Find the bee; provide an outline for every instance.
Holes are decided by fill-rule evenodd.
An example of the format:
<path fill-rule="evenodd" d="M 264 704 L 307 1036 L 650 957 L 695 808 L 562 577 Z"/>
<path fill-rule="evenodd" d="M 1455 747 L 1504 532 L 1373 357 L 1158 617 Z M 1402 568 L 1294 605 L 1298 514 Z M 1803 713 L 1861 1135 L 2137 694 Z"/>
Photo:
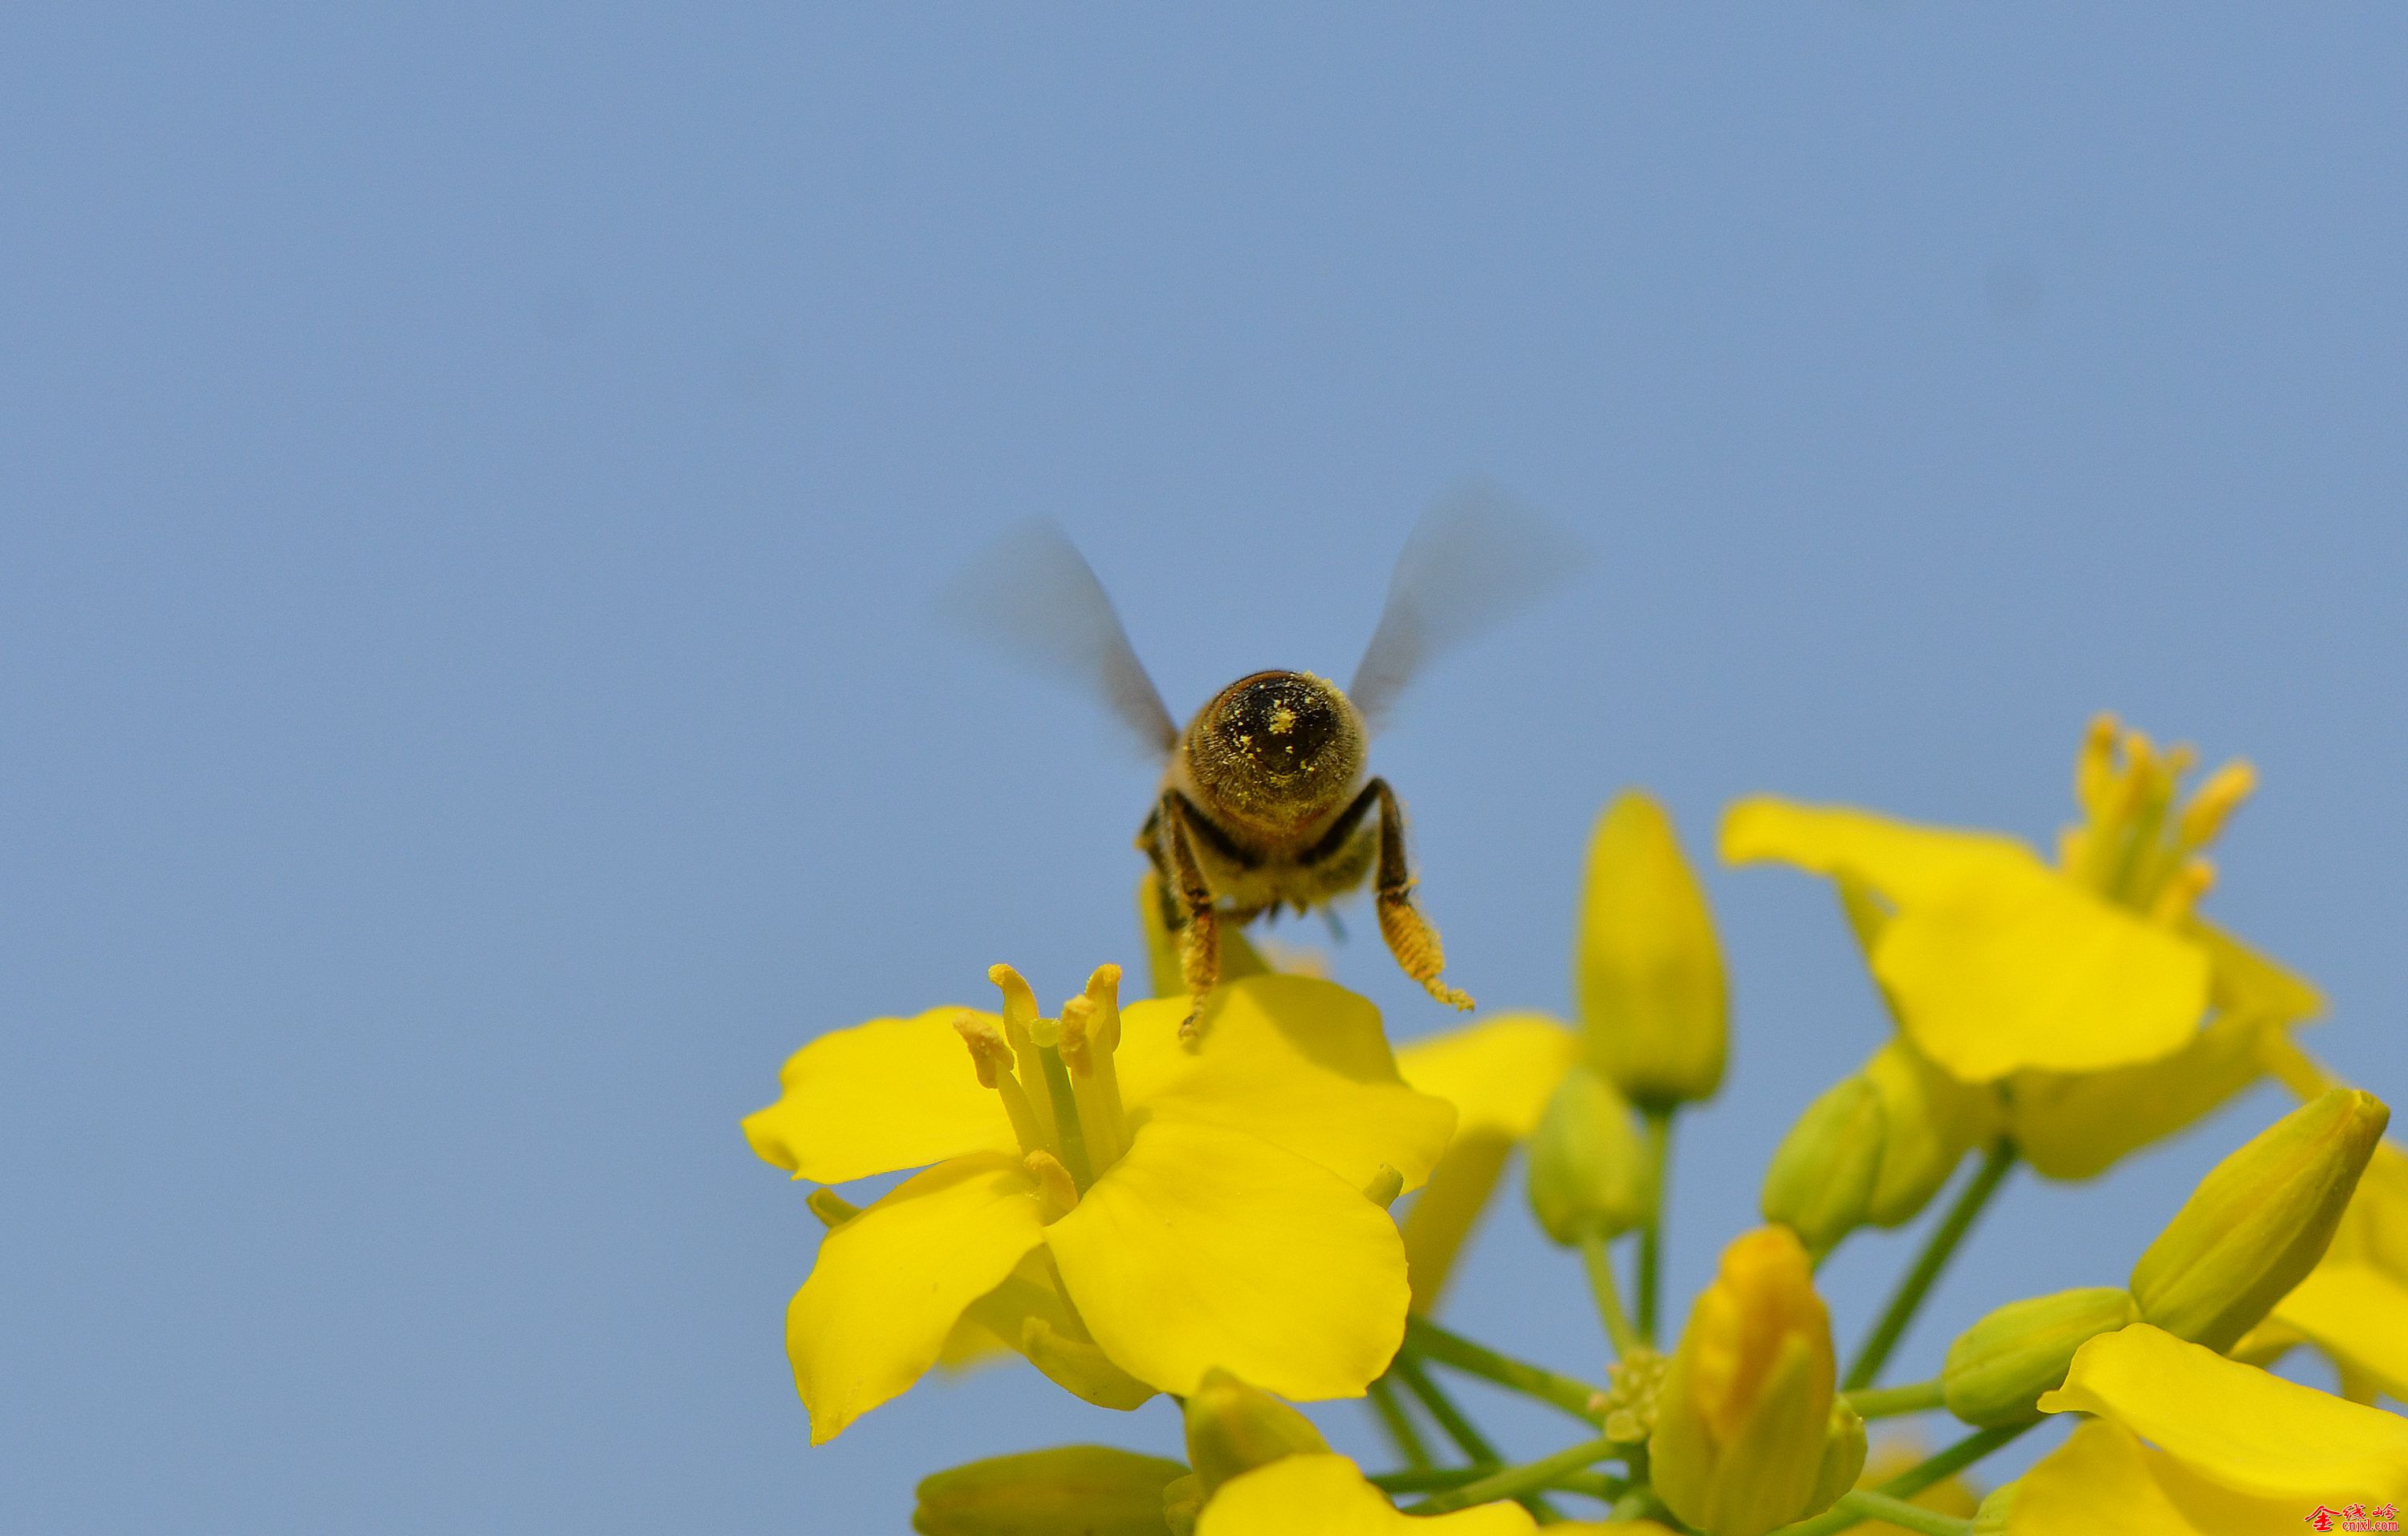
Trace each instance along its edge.
<path fill-rule="evenodd" d="M 1441 500 L 1420 519 L 1399 556 L 1375 633 L 1346 688 L 1307 670 L 1259 669 L 1226 685 L 1179 728 L 1135 652 L 1107 592 L 1070 541 L 1049 523 L 1025 525 L 965 575 L 950 605 L 1011 651 L 1093 690 L 1163 763 L 1162 781 L 1135 842 L 1153 866 L 1192 1005 L 1181 1035 L 1194 1041 L 1219 975 L 1221 925 L 1240 926 L 1287 907 L 1301 916 L 1370 884 L 1381 936 L 1401 969 L 1440 1002 L 1469 1011 L 1473 999 L 1445 983 L 1442 940 L 1415 905 L 1404 811 L 1389 782 L 1369 772 L 1369 743 L 1429 656 L 1503 618 L 1574 567 L 1578 549 L 1555 528 L 1488 492 L 1473 490 Z"/>

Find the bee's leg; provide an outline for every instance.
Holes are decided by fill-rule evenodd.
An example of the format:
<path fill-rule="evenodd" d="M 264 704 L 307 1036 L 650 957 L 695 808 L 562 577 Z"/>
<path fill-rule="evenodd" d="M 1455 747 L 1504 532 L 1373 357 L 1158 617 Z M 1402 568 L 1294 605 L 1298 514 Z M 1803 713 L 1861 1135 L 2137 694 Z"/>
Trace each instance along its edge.
<path fill-rule="evenodd" d="M 1184 816 L 1176 795 L 1166 795 L 1157 812 L 1163 854 L 1171 874 L 1166 884 L 1174 897 L 1182 920 L 1182 977 L 1192 998 L 1191 1011 L 1179 1028 L 1182 1040 L 1192 1041 L 1199 1037 L 1201 1014 L 1217 982 L 1220 957 L 1217 915 L 1213 907 L 1213 896 L 1203 876 L 1189 842 Z"/>
<path fill-rule="evenodd" d="M 1412 883 L 1405 850 L 1403 818 L 1398 800 L 1383 779 L 1372 779 L 1367 792 L 1376 793 L 1380 813 L 1380 848 L 1375 878 L 1376 914 L 1383 939 L 1403 970 L 1438 1000 L 1463 1011 L 1474 1007 L 1471 998 L 1440 981 L 1444 954 L 1438 931 L 1415 910 L 1411 899 Z"/>

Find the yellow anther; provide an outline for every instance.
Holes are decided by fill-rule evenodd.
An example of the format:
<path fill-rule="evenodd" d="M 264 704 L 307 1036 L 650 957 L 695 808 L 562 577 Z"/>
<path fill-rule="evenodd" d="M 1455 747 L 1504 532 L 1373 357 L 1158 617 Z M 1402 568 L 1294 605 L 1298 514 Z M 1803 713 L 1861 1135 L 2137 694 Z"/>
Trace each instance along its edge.
<path fill-rule="evenodd" d="M 998 1073 L 1010 1074 L 1014 1059 L 1010 1048 L 996 1026 L 975 1014 L 964 1013 L 955 1020 L 954 1027 L 968 1046 L 982 1087 L 993 1089 L 998 1086 Z"/>
<path fill-rule="evenodd" d="M 1077 1205 L 1079 1199 L 1077 1186 L 1068 1169 L 1060 1159 L 1043 1149 L 1025 1152 L 1024 1162 L 1027 1170 L 1037 1179 L 1039 1195 L 1050 1216 L 1058 1217 Z"/>
<path fill-rule="evenodd" d="M 2213 887 L 2216 872 L 2214 864 L 2205 858 L 2195 857 L 2184 861 L 2168 880 L 2153 902 L 2150 916 L 2157 923 L 2171 925 L 2188 919 L 2199 900 Z"/>
<path fill-rule="evenodd" d="M 839 1196 L 832 1189 L 822 1187 L 812 1190 L 807 1198 L 808 1208 L 832 1231 L 860 1213 L 860 1209 Z"/>
<path fill-rule="evenodd" d="M 990 981 L 1002 991 L 1004 998 L 1003 1013 L 1007 1033 L 1015 1026 L 1025 1028 L 1038 1017 L 1038 1007 L 1032 989 L 1014 969 L 1005 963 L 991 966 L 988 974 Z"/>
<path fill-rule="evenodd" d="M 1002 1028 L 1013 1053 L 1019 1079 L 1028 1089 L 1039 1137 L 1032 1145 L 1056 1145 L 1057 1131 L 1031 1026 L 1039 1018 L 1033 990 L 1013 968 L 1002 963 L 989 968 L 988 979 L 1003 992 Z"/>
<path fill-rule="evenodd" d="M 1083 996 L 1095 1010 L 1092 1037 L 1104 1051 L 1117 1050 L 1121 1032 L 1117 993 L 1123 971 L 1118 965 L 1107 964 L 1098 967 L 1091 973 Z"/>
<path fill-rule="evenodd" d="M 2102 812 L 2114 778 L 2114 752 L 2119 725 L 2114 715 L 2103 711 L 2090 719 L 2077 761 L 2076 788 L 2078 802 L 2094 820 Z"/>
<path fill-rule="evenodd" d="M 1075 1078 L 1090 1076 L 1093 1070 L 1094 1042 L 1091 1027 L 1095 1007 L 1083 997 L 1074 997 L 1064 1003 L 1059 1022 L 1059 1045 L 1064 1061 Z"/>
<path fill-rule="evenodd" d="M 2236 759 L 2222 766 L 2204 780 L 2182 811 L 2180 819 L 2180 840 L 2186 848 L 2204 847 L 2215 839 L 2234 811 L 2254 792 L 2258 781 L 2254 768 L 2244 760 Z"/>

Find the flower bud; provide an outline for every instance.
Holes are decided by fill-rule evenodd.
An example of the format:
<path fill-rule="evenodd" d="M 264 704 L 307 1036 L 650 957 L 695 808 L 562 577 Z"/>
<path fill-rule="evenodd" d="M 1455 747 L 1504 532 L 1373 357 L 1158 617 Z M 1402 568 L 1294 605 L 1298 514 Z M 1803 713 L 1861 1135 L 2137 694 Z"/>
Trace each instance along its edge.
<path fill-rule="evenodd" d="M 1576 997 L 1592 1059 L 1633 1101 L 1647 1109 L 1713 1097 L 1724 1074 L 1727 1042 L 1727 998 L 1722 958 L 1703 890 L 1682 854 L 1670 819 L 1659 804 L 1641 791 L 1627 791 L 1604 812 L 1592 838 L 1574 965 Z"/>
<path fill-rule="evenodd" d="M 1654 1201 L 1653 1156 L 1634 1122 L 1631 1108 L 1611 1083 L 1588 1068 L 1576 1066 L 1565 1076 L 1534 1131 L 1529 1147 L 1528 1197 L 1540 1225 L 1555 1243 L 1570 1246 L 1588 1237 L 1610 1238 L 1644 1223 L 1652 1213 Z"/>
<path fill-rule="evenodd" d="M 1942 1376 L 1947 1410 L 1964 1423 L 1985 1428 L 2034 1422 L 2041 1416 L 2036 1406 L 2038 1397 L 2061 1385 L 2075 1351 L 2091 1337 L 2119 1329 L 2140 1319 L 2139 1308 L 2129 1293 L 2118 1287 L 2082 1288 L 2013 1302 L 1993 1311 L 1957 1337 L 1948 1352 Z"/>
<path fill-rule="evenodd" d="M 1177 1462 L 1102 1446 L 1077 1445 L 993 1458 L 938 1472 L 919 1483 L 912 1529 L 923 1536 L 1018 1536 L 1039 1529 L 1077 1530 L 1105 1536 L 1157 1535 L 1164 1528 L 1164 1488 L 1186 1471 Z"/>
<path fill-rule="evenodd" d="M 1828 1506 L 1852 1482 L 1863 1453 L 1862 1428 L 1834 1424 L 1834 1363 L 1828 1313 L 1813 1290 L 1807 1255 L 1794 1233 L 1780 1226 L 1745 1233 L 1725 1248 L 1716 1278 L 1694 1304 L 1658 1400 L 1649 1461 L 1656 1492 L 1684 1523 L 1724 1536 L 1756 1536 Z"/>
<path fill-rule="evenodd" d="M 1794 1230 L 1817 1260 L 1866 1220 L 1885 1141 L 1885 1113 L 1879 1091 L 1862 1075 L 1842 1079 L 1807 1108 L 1769 1163 L 1759 1198 L 1763 1217 Z"/>
<path fill-rule="evenodd" d="M 2142 1319 L 2176 1336 L 2220 1352 L 2231 1346 L 2310 1272 L 2323 1254 L 2386 1126 L 2389 1111 L 2379 1099 L 2359 1090 L 2335 1089 L 2285 1116 L 2215 1166 L 2136 1264 L 2129 1284 Z"/>
<path fill-rule="evenodd" d="M 1184 1411 L 1188 1454 L 1206 1499 L 1226 1481 L 1294 1454 L 1327 1454 L 1330 1449 L 1308 1418 L 1288 1403 L 1217 1368 L 1207 1371 L 1196 1392 L 1187 1399 Z"/>

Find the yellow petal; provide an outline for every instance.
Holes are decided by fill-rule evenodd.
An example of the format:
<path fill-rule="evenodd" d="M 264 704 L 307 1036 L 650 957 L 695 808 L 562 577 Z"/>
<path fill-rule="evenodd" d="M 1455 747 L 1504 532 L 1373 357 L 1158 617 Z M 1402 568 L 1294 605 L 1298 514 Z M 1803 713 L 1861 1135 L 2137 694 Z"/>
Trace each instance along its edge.
<path fill-rule="evenodd" d="M 1939 898 L 1903 906 L 1874 949 L 1874 973 L 1896 999 L 1909 1035 L 1930 1059 L 1962 1080 L 1985 1083 L 2024 1068 L 2060 1071 L 2091 1071 L 2166 1056 L 2192 1038 L 2208 1001 L 2208 962 L 2201 949 L 2103 901 L 2069 881 L 2045 874 L 1966 883 Z"/>
<path fill-rule="evenodd" d="M 1567 1026 L 1540 1013 L 1516 1013 L 1489 1018 L 1467 1027 L 1406 1045 L 1396 1053 L 1402 1078 L 1417 1090 L 1449 1100 L 1457 1109 L 1456 1136 L 1491 1132 L 1515 1141 L 1526 1139 L 1581 1049 L 1579 1038 Z"/>
<path fill-rule="evenodd" d="M 2175 1053 L 2159 1060 L 2086 1073 L 2019 1072 L 2012 1078 L 2008 1117 L 2017 1146 L 2036 1170 L 2051 1179 L 2074 1180 L 2092 1178 L 2129 1153 L 2182 1130 L 2255 1082 L 2263 1071 L 2258 1051 L 2265 1022 L 2243 1013 L 2218 1018 Z"/>
<path fill-rule="evenodd" d="M 1310 978 L 1270 974 L 1223 985 L 1199 1049 L 1190 1051 L 1176 1039 L 1186 1008 L 1182 999 L 1147 999 L 1125 1008 L 1118 1064 L 1124 1098 L 1134 1118 L 1212 1125 L 1247 1133 L 1314 1161 L 1360 1191 L 1384 1165 L 1399 1172 L 1408 1189 L 1420 1186 L 1444 1148 L 1455 1117 L 1450 1104 L 1409 1087 L 1398 1074 L 1374 1005 L 1340 986 Z"/>
<path fill-rule="evenodd" d="M 825 1443 L 859 1415 L 904 1392 L 935 1363 L 957 1321 L 973 1301 L 1001 1283 L 1044 1233 L 1033 1179 L 1014 1157 L 1001 1154 L 980 1154 L 955 1159 L 914 1176 L 824 1237 L 811 1274 L 789 1305 L 786 1339 L 800 1394 L 810 1415 L 812 1443 Z"/>
<path fill-rule="evenodd" d="M 1721 831 L 1721 855 L 1727 863 L 1778 861 L 1828 876 L 1847 876 L 1868 884 L 1898 907 L 1943 898 L 1967 883 L 2016 878 L 2046 872 L 2038 858 L 2023 843 L 2000 835 L 1926 826 L 1846 808 L 1802 805 L 1770 797 L 1752 797 L 1736 801 L 1727 810 Z"/>
<path fill-rule="evenodd" d="M 996 1016 L 961 1008 L 939 1008 L 910 1018 L 883 1018 L 823 1036 L 791 1056 L 781 1070 L 782 1094 L 778 1102 L 745 1118 L 742 1128 L 757 1155 L 802 1178 L 827 1184 L 929 1165 L 970 1151 L 1010 1151 L 1018 1146 L 998 1094 L 983 1087 L 953 1022 L 967 1014 L 993 1021 Z"/>
<path fill-rule="evenodd" d="M 2313 1018 L 2325 1011 L 2324 998 L 2311 983 L 2214 925 L 2195 918 L 2184 929 L 2209 953 L 2213 969 L 2214 1004 L 2220 1012 L 2243 1014 L 2272 1025 L 2287 1025 Z"/>
<path fill-rule="evenodd" d="M 1138 1129 L 1131 1148 L 1046 1235 L 1068 1294 L 1096 1342 L 1124 1370 L 1165 1391 L 1188 1395 L 1215 1365 L 1291 1400 L 1358 1396 L 1386 1366 L 1401 1340 L 1408 1295 L 1402 1242 L 1385 1212 L 1340 1177 L 1300 1156 L 1241 1132 L 1193 1122 L 1161 1119 Z"/>
<path fill-rule="evenodd" d="M 2329 1251 L 2329 1258 L 2368 1263 L 2403 1283 L 2408 1283 L 2408 1151 L 2391 1140 L 2379 1142 L 2361 1177 Z"/>
<path fill-rule="evenodd" d="M 2314 1502 L 2408 1497 L 2408 1419 L 2344 1400 L 2235 1362 L 2143 1323 L 2092 1340 L 2078 1350 L 2062 1389 L 2042 1396 L 2043 1413 L 2084 1412 L 2112 1420 L 2153 1443 L 2199 1477 L 2239 1494 Z"/>
<path fill-rule="evenodd" d="M 1996 835 L 1920 826 L 1847 809 L 1809 807 L 1761 797 L 1735 803 L 1723 823 L 1723 855 L 1735 862 L 1770 858 L 1867 883 L 1899 909 L 1872 946 L 1872 966 L 1917 1048 L 1958 1079 L 1986 1083 L 2021 1069 L 2086 1072 L 2165 1056 L 2190 1039 L 2208 1003 L 2209 962 L 2202 946 L 2147 923 L 2052 871 L 2020 842 Z"/>
<path fill-rule="evenodd" d="M 1411 1536 L 1424 1531 L 1451 1536 L 1525 1536 L 1538 1529 L 1531 1515 L 1517 1504 L 1502 1501 L 1434 1517 L 1405 1516 L 1344 1457 L 1329 1455 L 1288 1457 L 1233 1479 L 1216 1491 L 1202 1512 L 1195 1536 Z"/>
<path fill-rule="evenodd" d="M 2340 1362 L 2372 1378 L 2382 1391 L 2396 1400 L 2408 1400 L 2408 1286 L 2367 1264 L 2331 1262 L 2329 1258 L 2275 1307 L 2272 1320 L 2306 1337 Z"/>
<path fill-rule="evenodd" d="M 2236 1536 L 2240 1533 L 2305 1530 L 2300 1519 L 2314 1501 L 2250 1497 L 2206 1482 L 2114 1423 L 2095 1420 L 2081 1422 L 2064 1444 L 2039 1462 L 2015 1486 L 2007 1536 Z"/>

